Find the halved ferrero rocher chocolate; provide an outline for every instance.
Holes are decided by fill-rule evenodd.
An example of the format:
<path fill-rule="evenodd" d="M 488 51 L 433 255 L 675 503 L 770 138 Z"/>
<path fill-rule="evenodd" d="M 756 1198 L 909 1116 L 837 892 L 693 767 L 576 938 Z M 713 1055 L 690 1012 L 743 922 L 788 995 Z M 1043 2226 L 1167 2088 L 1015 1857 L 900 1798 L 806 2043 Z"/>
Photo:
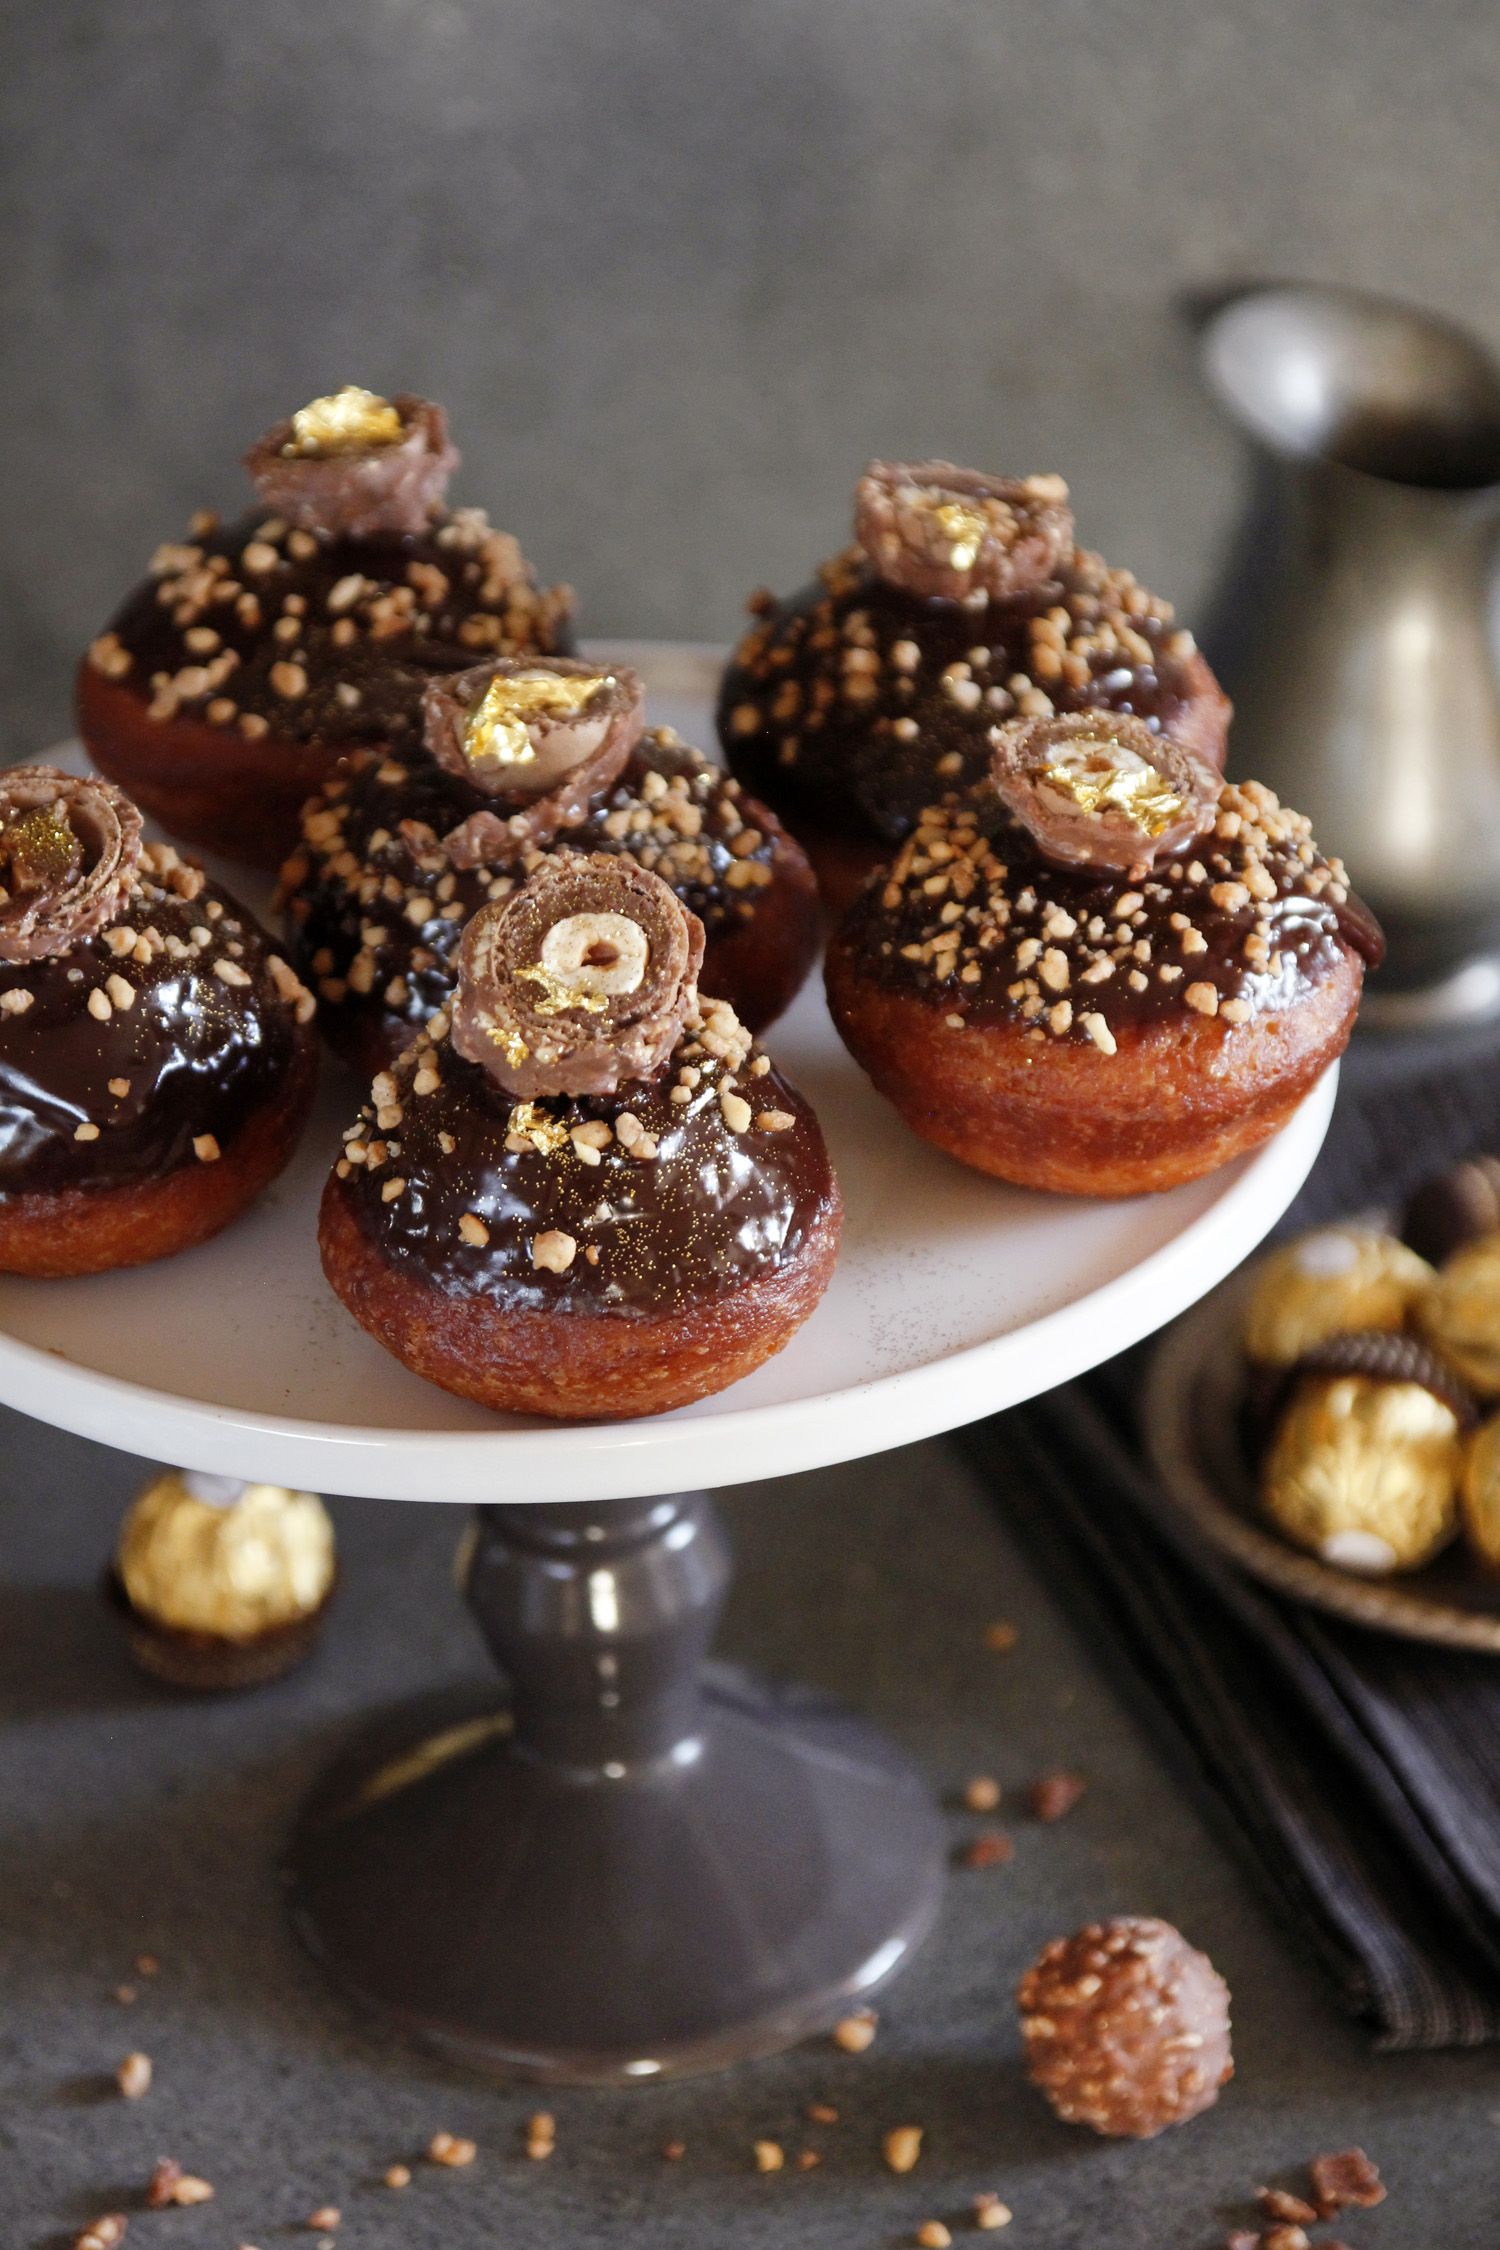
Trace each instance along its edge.
<path fill-rule="evenodd" d="M 445 412 L 435 403 L 404 393 L 389 401 L 352 385 L 314 401 L 268 431 L 245 455 L 244 464 L 267 507 L 291 526 L 329 536 L 413 535 L 424 531 L 440 509 L 459 455 L 449 440 Z"/>
<path fill-rule="evenodd" d="M 513 856 L 519 848 L 545 846 L 563 828 L 577 823 L 620 774 L 644 728 L 645 690 L 639 675 L 627 667 L 605 668 L 561 657 L 542 660 L 506 659 L 431 679 L 422 694 L 426 748 L 438 764 L 495 800 L 495 807 L 471 815 L 445 838 L 444 847 L 453 866 L 471 867 Z"/>
<path fill-rule="evenodd" d="M 669 1059 L 695 1001 L 704 945 L 704 927 L 661 879 L 622 855 L 564 855 L 543 864 L 519 889 L 476 913 L 459 948 L 457 992 L 451 1009 L 452 1043 L 460 1055 L 485 1067 L 500 1086 L 517 1099 L 611 1094 L 624 1082 L 648 1077 Z"/>
<path fill-rule="evenodd" d="M 1065 481 L 1053 474 L 1002 480 L 941 460 L 910 462 L 872 461 L 855 489 L 855 537 L 882 579 L 918 597 L 962 601 L 974 595 L 1006 600 L 1051 579 L 1073 549 L 1073 523 Z"/>
<path fill-rule="evenodd" d="M 1092 710 L 1061 717 L 1015 721 L 994 730 L 990 774 L 999 799 L 1032 836 L 1048 859 L 1063 865 L 1143 872 L 1187 845 L 1215 819 L 1223 780 L 1201 757 L 1131 716 Z"/>
<path fill-rule="evenodd" d="M 0 961 L 14 966 L 61 953 L 93 935 L 111 919 L 128 888 L 142 848 L 141 814 L 117 788 L 95 778 L 81 779 L 46 766 L 28 766 L 0 773 Z"/>
<path fill-rule="evenodd" d="M 1458 1494 L 1464 1435 L 1473 1413 L 1429 1353 L 1412 1339 L 1386 1334 L 1329 1340 L 1300 1374 L 1263 1463 L 1261 1502 L 1282 1535 L 1337 1567 L 1377 1576 L 1420 1567 L 1451 1540 L 1458 1528 Z"/>

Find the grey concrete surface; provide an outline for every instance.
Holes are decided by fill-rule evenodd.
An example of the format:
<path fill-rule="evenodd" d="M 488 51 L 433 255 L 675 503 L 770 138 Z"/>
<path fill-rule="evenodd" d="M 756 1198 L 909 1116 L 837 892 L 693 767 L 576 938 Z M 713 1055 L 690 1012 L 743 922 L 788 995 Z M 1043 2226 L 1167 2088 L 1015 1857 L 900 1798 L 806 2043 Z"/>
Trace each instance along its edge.
<path fill-rule="evenodd" d="M 8 443 L 0 527 L 0 740 L 12 754 L 59 732 L 75 655 L 152 549 L 199 504 L 235 501 L 241 449 L 275 414 L 339 380 L 424 389 L 449 402 L 466 460 L 461 486 L 518 531 L 547 570 L 577 582 L 592 630 L 724 637 L 754 582 L 791 583 L 843 537 L 851 477 L 870 452 L 940 450 L 995 466 L 1058 466 L 1072 478 L 1086 534 L 1194 613 L 1236 496 L 1236 453 L 1197 393 L 1173 298 L 1180 289 L 1263 271 L 1358 282 L 1418 296 L 1500 337 L 1500 277 L 1488 238 L 1500 184 L 1500 47 L 1486 0 L 1232 0 L 556 0 L 56 0 L 16 3 L 0 16 L 0 426 Z"/>
<path fill-rule="evenodd" d="M 1260 2180 L 1289 2175 L 1314 2149 L 1362 2141 L 1386 2168 L 1391 2199 L 1343 2230 L 1363 2250 L 1483 2250 L 1493 2242 L 1500 2083 L 1493 2053 L 1382 2059 L 1331 2008 L 1309 1963 L 1292 1954 L 1029 1569 L 958 1458 L 939 1445 L 731 1494 L 725 1504 L 741 1562 L 726 1651 L 841 1693 L 892 1730 L 945 1793 L 979 1770 L 1000 1778 L 1017 1855 L 1008 1868 L 956 1872 L 936 1938 L 886 1998 L 878 2041 L 857 2060 L 822 2044 L 695 2084 L 546 2097 L 557 2119 L 557 2153 L 544 2165 L 524 2157 L 522 2124 L 539 2097 L 470 2080 L 371 2033 L 328 1994 L 283 1925 L 273 1865 L 299 1800 L 350 1724 L 375 1705 L 479 1672 L 483 1658 L 448 1583 L 461 1512 L 362 1502 L 337 1503 L 346 1583 L 318 1660 L 297 1676 L 247 1699 L 175 1700 L 133 1673 L 96 1582 L 139 1465 L 0 1413 L 0 1907 L 5 2005 L 0 2021 L 0 2240 L 7 2250 L 63 2250 L 85 2219 L 131 2202 L 158 2155 L 171 2154 L 217 2186 L 211 2206 L 132 2222 L 130 2242 L 192 2250 L 292 2244 L 314 2207 L 338 2205 L 346 2250 L 784 2250 L 897 2250 L 930 2215 L 959 2225 L 975 2192 L 995 2189 L 1014 2209 L 1013 2250 L 1212 2250 Z M 1010 1992 L 1042 1940 L 1102 1910 L 1163 1912 L 1209 1950 L 1233 1988 L 1238 2076 L 1211 2114 L 1149 2145 L 1108 2144 L 1057 2124 L 1021 2078 Z M 1017 1807 L 1026 1780 L 1060 1761 L 1085 1771 L 1090 1791 L 1065 1823 L 1039 1829 Z M 441 2129 L 474 2137 L 481 2153 L 470 2171 L 417 2173 L 399 2195 L 378 2176 Z M 759 2176 L 750 2147 L 761 2136 L 824 2150 L 818 2170 Z M 882 2132 L 907 2122 L 927 2132 L 918 2171 L 897 2179 L 880 2162 Z M 108 2075 L 129 2048 L 151 2053 L 156 2081 L 145 2101 L 123 2102 Z M 1003 1616 L 1020 1628 L 1011 1656 L 988 1651 L 984 1627 Z M 842 2121 L 820 2130 L 801 2117 L 810 2100 L 835 2103 Z M 161 1960 L 154 1980 L 132 1970 L 143 1949 Z M 659 2157 L 669 2138 L 688 2144 L 680 2164 Z M 122 1978 L 140 1990 L 129 2007 L 111 1997 Z"/>

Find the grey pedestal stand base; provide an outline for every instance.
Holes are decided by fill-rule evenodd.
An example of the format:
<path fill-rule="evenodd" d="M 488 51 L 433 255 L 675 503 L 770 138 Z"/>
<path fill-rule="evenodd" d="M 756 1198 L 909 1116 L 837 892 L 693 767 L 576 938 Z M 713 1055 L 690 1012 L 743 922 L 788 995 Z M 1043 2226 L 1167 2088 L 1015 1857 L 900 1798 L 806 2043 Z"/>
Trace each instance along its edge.
<path fill-rule="evenodd" d="M 454 2059 L 498 2073 L 554 2082 L 618 2083 L 722 2066 L 824 2031 L 899 1969 L 932 1925 L 942 1891 L 943 1845 L 936 1808 L 913 1769 L 869 1727 L 818 1697 L 769 1687 L 703 1662 L 728 1580 L 727 1548 L 715 1514 L 701 1495 L 648 1501 L 481 1509 L 468 1567 L 468 1596 L 511 1690 L 406 1714 L 331 1773 L 304 1817 L 289 1864 L 293 1919 L 312 1951 L 347 1992 Z"/>

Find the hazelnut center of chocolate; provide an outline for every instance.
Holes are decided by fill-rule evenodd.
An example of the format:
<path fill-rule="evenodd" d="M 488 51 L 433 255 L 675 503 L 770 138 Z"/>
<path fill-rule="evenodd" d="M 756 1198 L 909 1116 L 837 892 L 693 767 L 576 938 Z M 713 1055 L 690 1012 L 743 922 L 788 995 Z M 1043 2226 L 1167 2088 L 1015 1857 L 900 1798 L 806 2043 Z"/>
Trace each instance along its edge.
<path fill-rule="evenodd" d="M 550 981 L 579 995 L 574 1005 L 635 992 L 643 982 L 649 965 L 649 942 L 642 927 L 626 915 L 610 912 L 584 912 L 567 917 L 550 927 L 543 942 L 537 971 Z"/>
<path fill-rule="evenodd" d="M 1120 814 L 1146 835 L 1155 839 L 1186 810 L 1185 800 L 1172 788 L 1166 777 L 1112 734 L 1102 731 L 1096 734 L 1080 735 L 1062 743 L 1036 783 L 1041 794 L 1058 800 L 1061 806 L 1091 814 Z"/>
<path fill-rule="evenodd" d="M 294 413 L 291 419 L 291 436 L 281 450 L 288 457 L 324 458 L 354 452 L 374 450 L 400 443 L 406 430 L 399 410 L 385 398 L 357 386 L 346 386 L 334 393 L 316 398 Z"/>

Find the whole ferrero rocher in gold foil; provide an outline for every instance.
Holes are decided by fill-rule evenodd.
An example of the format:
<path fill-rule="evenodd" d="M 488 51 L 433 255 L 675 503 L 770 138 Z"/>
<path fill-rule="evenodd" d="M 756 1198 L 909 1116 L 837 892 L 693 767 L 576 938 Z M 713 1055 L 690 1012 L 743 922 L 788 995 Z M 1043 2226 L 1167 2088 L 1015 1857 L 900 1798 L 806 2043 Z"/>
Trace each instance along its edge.
<path fill-rule="evenodd" d="M 1462 1526 L 1468 1544 L 1480 1561 L 1493 1569 L 1500 1570 L 1500 1416 L 1494 1416 L 1471 1435 L 1466 1451 L 1460 1490 Z"/>
<path fill-rule="evenodd" d="M 1262 1465 L 1262 1501 L 1268 1516 L 1287 1539 L 1338 1567 L 1375 1576 L 1417 1569 L 1450 1542 L 1459 1527 L 1458 1489 L 1463 1460 L 1463 1421 L 1458 1409 L 1419 1381 L 1389 1381 L 1355 1374 L 1306 1375 L 1298 1380 Z"/>
<path fill-rule="evenodd" d="M 1500 1398 L 1500 1235 L 1499 1231 L 1478 1237 L 1447 1260 L 1422 1298 L 1418 1311 L 1419 1325 L 1428 1343 L 1484 1399 Z"/>
<path fill-rule="evenodd" d="M 116 1575 L 132 1623 L 131 1649 L 145 1668 L 177 1685 L 198 1688 L 238 1687 L 275 1677 L 308 1654 L 333 1588 L 336 1566 L 333 1525 L 316 1494 L 166 1469 L 145 1487 L 125 1517 L 116 1552 Z"/>
<path fill-rule="evenodd" d="M 1352 1331 L 1400 1330 L 1433 1281 L 1433 1269 L 1401 1241 L 1372 1229 L 1339 1226 L 1324 1228 L 1302 1236 L 1271 1255 L 1260 1269 L 1245 1318 L 1244 1345 L 1247 1357 L 1263 1367 L 1285 1368 L 1334 1335 Z"/>

